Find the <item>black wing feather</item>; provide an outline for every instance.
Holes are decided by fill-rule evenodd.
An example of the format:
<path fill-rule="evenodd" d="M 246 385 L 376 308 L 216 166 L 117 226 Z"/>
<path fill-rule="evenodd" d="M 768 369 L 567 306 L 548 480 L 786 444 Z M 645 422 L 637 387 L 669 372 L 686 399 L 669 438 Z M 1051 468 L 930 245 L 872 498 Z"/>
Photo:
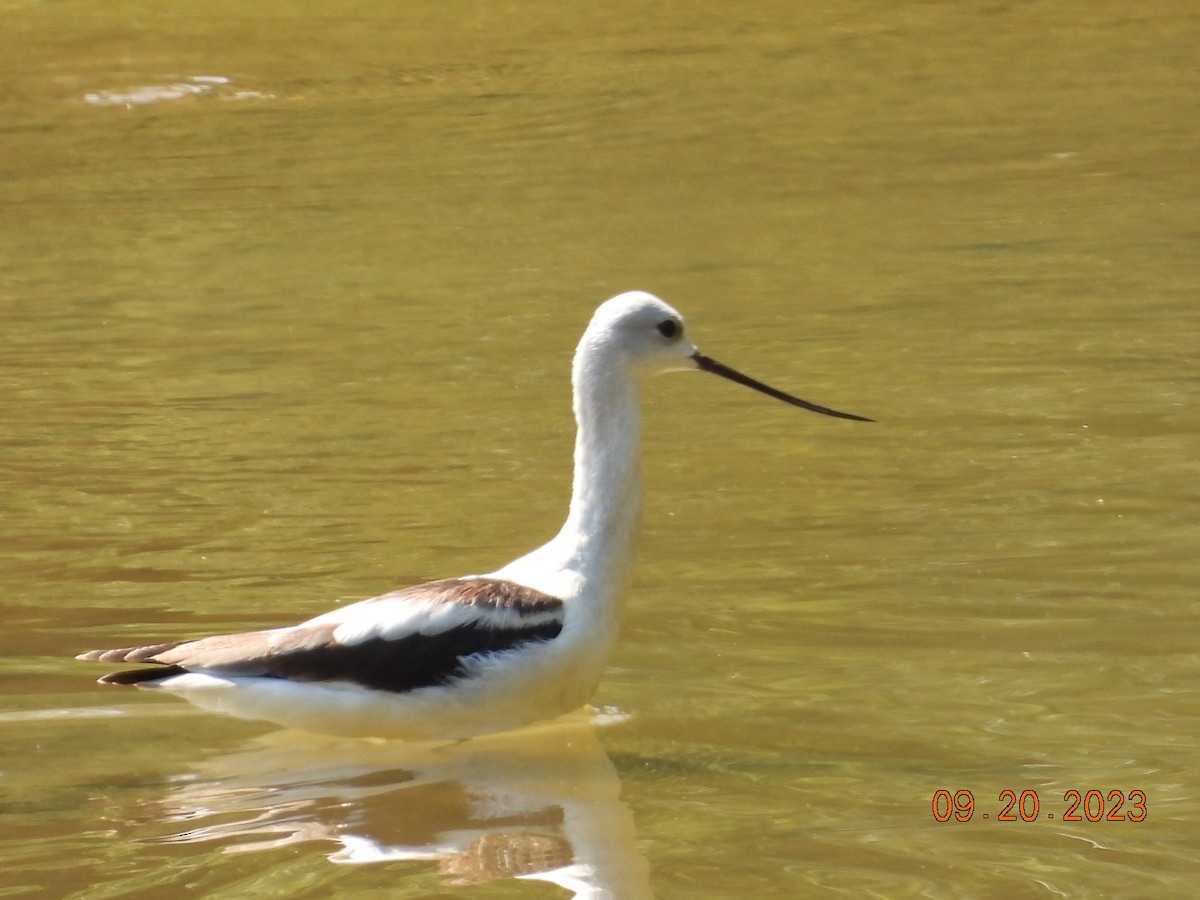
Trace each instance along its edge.
<path fill-rule="evenodd" d="M 432 635 L 411 634 L 397 640 L 373 639 L 347 646 L 334 643 L 318 648 L 280 655 L 267 660 L 264 675 L 300 681 L 347 681 L 378 690 L 401 693 L 425 687 L 444 685 L 465 674 L 464 660 L 472 656 L 510 651 L 529 643 L 551 640 L 561 632 L 561 622 L 549 622 L 524 628 L 501 630 L 465 625 Z"/>

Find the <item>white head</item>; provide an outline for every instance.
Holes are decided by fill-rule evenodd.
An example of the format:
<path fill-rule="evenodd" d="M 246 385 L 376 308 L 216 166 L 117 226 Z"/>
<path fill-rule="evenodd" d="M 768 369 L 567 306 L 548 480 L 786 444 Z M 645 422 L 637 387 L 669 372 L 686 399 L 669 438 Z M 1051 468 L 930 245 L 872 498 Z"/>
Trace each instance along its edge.
<path fill-rule="evenodd" d="M 687 337 L 683 317 L 669 305 L 654 295 L 640 291 L 631 291 L 613 297 L 598 307 L 581 340 L 575 355 L 575 375 L 577 384 L 588 382 L 598 383 L 601 371 L 629 373 L 639 375 L 698 369 L 715 374 L 793 405 L 829 416 L 864 421 L 873 420 L 810 403 L 771 387 L 701 354 Z"/>
<path fill-rule="evenodd" d="M 675 309 L 654 295 L 639 291 L 630 291 L 611 298 L 597 308 L 580 342 L 577 359 L 586 355 L 602 359 L 605 366 L 631 370 L 641 375 L 697 368 L 693 358 L 697 350 L 686 338 L 683 318 Z"/>

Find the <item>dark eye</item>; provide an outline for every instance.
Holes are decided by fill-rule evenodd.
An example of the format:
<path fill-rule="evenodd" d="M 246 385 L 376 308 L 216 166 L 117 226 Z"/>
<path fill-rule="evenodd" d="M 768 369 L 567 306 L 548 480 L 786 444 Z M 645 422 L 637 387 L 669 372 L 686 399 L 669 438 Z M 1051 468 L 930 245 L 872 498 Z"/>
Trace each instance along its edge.
<path fill-rule="evenodd" d="M 656 326 L 658 332 L 664 337 L 670 339 L 677 338 L 681 332 L 681 326 L 679 322 L 673 319 L 669 319 L 663 321 Z"/>

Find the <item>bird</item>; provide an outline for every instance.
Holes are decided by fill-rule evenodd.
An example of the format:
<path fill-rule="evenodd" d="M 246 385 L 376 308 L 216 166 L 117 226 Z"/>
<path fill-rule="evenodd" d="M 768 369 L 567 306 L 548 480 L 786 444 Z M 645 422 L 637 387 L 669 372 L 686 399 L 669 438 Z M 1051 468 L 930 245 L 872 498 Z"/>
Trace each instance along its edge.
<path fill-rule="evenodd" d="M 866 422 L 874 420 L 808 402 L 769 386 L 700 353 L 689 338 L 682 315 L 660 298 L 644 291 L 628 291 L 597 307 L 576 349 L 572 363 L 573 411 L 576 424 L 573 479 L 566 522 L 549 542 L 491 572 L 417 584 L 337 608 L 298 624 L 266 630 L 81 653 L 78 660 L 140 665 L 103 675 L 101 683 L 149 688 L 178 695 L 204 709 L 313 732 L 416 741 L 453 741 L 523 727 L 584 707 L 600 681 L 616 639 L 623 592 L 630 578 L 642 495 L 640 456 L 641 385 L 648 376 L 675 371 L 705 371 L 801 408 L 827 416 Z"/>

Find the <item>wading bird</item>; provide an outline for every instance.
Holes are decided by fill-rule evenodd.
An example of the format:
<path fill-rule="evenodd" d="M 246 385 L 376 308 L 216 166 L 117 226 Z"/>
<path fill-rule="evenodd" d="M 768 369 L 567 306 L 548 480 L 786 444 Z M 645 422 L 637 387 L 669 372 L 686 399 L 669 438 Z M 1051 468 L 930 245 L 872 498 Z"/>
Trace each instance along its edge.
<path fill-rule="evenodd" d="M 642 490 L 639 459 L 640 385 L 647 375 L 679 370 L 710 372 L 796 406 L 829 416 L 865 421 L 869 419 L 812 404 L 768 386 L 701 354 L 686 336 L 683 318 L 670 305 L 645 292 L 626 292 L 597 308 L 576 350 L 573 363 L 573 408 L 577 425 L 572 493 L 566 522 L 551 541 L 491 573 L 423 583 L 349 605 L 286 628 L 83 653 L 79 660 L 156 665 L 106 674 L 101 683 L 150 687 L 181 695 L 201 707 L 318 732 L 426 740 L 454 739 L 513 728 L 566 713 L 586 703 L 600 680 L 617 633 L 621 594 L 631 569 Z"/>

